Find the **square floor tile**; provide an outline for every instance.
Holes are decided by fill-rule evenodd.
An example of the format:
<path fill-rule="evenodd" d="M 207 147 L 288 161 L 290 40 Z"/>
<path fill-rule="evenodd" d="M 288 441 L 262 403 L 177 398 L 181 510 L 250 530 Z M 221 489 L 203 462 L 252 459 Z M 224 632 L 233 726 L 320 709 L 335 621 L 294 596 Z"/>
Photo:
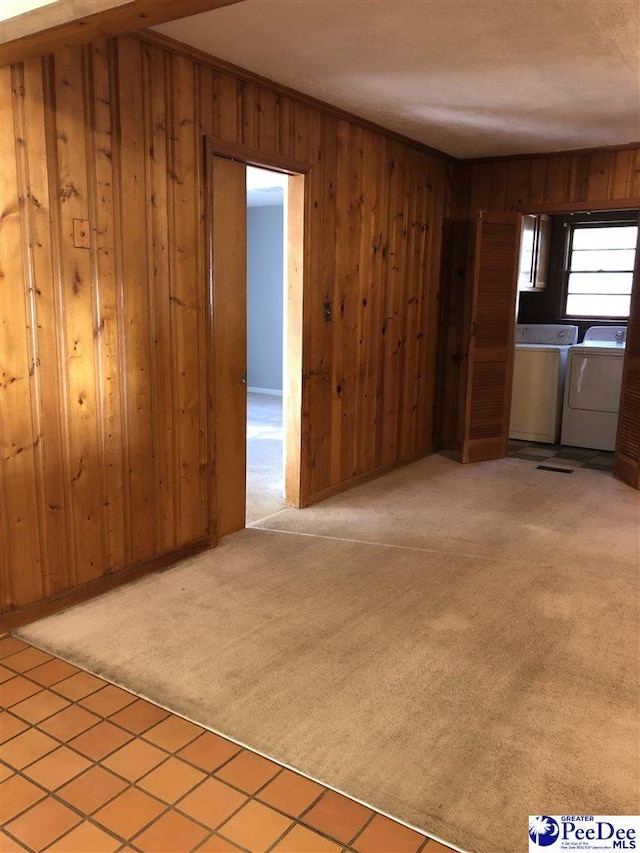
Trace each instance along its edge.
<path fill-rule="evenodd" d="M 74 751 L 62 746 L 28 767 L 23 772 L 28 777 L 52 792 L 87 769 L 92 763 Z"/>
<path fill-rule="evenodd" d="M 130 740 L 132 735 L 106 721 L 103 721 L 85 732 L 69 741 L 69 745 L 94 761 L 100 761 Z"/>
<path fill-rule="evenodd" d="M 89 710 L 104 717 L 108 717 L 128 705 L 132 704 L 136 699 L 135 695 L 121 689 L 113 685 L 108 685 L 100 690 L 81 700 L 80 704 Z"/>
<path fill-rule="evenodd" d="M 54 714 L 69 705 L 69 701 L 58 695 L 47 690 L 42 691 L 12 706 L 12 713 L 32 724 L 36 724 Z"/>
<path fill-rule="evenodd" d="M 366 822 L 373 814 L 371 810 L 329 789 L 314 807 L 303 815 L 301 821 L 343 843 L 348 844 L 363 827 Z"/>
<path fill-rule="evenodd" d="M 193 788 L 205 778 L 205 774 L 201 771 L 197 770 L 184 762 L 172 757 L 138 781 L 137 786 L 168 803 L 173 803 Z"/>
<path fill-rule="evenodd" d="M 27 847 L 35 851 L 42 850 L 81 822 L 81 818 L 72 810 L 49 797 L 35 805 L 26 812 L 6 825 L 6 830 L 16 837 Z"/>
<path fill-rule="evenodd" d="M 282 835 L 293 825 L 292 821 L 272 809 L 254 801 L 251 801 L 232 817 L 219 829 L 218 833 L 254 853 L 263 853 Z"/>
<path fill-rule="evenodd" d="M 145 700 L 137 699 L 136 701 L 111 716 L 110 721 L 115 723 L 135 734 L 140 734 L 155 725 L 162 720 L 169 716 L 169 712 Z"/>
<path fill-rule="evenodd" d="M 0 822 L 4 824 L 12 819 L 22 812 L 47 796 L 45 792 L 27 780 L 15 775 L 0 784 Z"/>
<path fill-rule="evenodd" d="M 341 853 L 343 847 L 331 841 L 314 831 L 297 824 L 286 835 L 273 849 L 273 853 L 300 853 L 301 850 L 305 853 Z"/>
<path fill-rule="evenodd" d="M 94 766 L 56 792 L 58 796 L 80 811 L 89 815 L 115 797 L 128 787 L 128 783 L 124 781 L 100 766 Z"/>
<path fill-rule="evenodd" d="M 160 815 L 166 807 L 145 793 L 134 788 L 129 788 L 94 814 L 93 818 L 106 828 L 125 839 L 130 839 Z"/>
<path fill-rule="evenodd" d="M 28 728 L 27 723 L 19 719 L 8 712 L 2 711 L 0 714 L 0 743 L 7 741 Z"/>
<path fill-rule="evenodd" d="M 144 738 L 159 746 L 171 752 L 177 751 L 203 733 L 202 728 L 179 717 L 172 715 L 144 733 Z"/>
<path fill-rule="evenodd" d="M 73 701 L 78 701 L 102 688 L 107 684 L 104 680 L 85 672 L 80 672 L 56 684 L 51 688 L 56 692 Z"/>
<path fill-rule="evenodd" d="M 89 853 L 113 853 L 121 847 L 121 841 L 92 824 L 85 821 L 48 848 L 47 853 Z"/>
<path fill-rule="evenodd" d="M 27 644 L 13 637 L 7 637 L 0 639 L 0 659 L 4 659 L 4 658 L 29 648 Z"/>
<path fill-rule="evenodd" d="M 432 839 L 427 842 L 427 844 L 423 849 L 423 853 L 453 853 L 452 849 Z"/>
<path fill-rule="evenodd" d="M 212 772 L 241 751 L 241 747 L 222 737 L 210 732 L 206 732 L 179 751 L 178 756 L 208 772 Z"/>
<path fill-rule="evenodd" d="M 54 737 L 65 742 L 87 730 L 100 722 L 100 718 L 80 706 L 75 705 L 71 705 L 53 716 L 40 723 L 39 728 Z"/>
<path fill-rule="evenodd" d="M 0 704 L 5 708 L 9 708 L 40 691 L 42 687 L 21 676 L 17 676 L 0 684 Z"/>
<path fill-rule="evenodd" d="M 57 742 L 43 733 L 33 729 L 29 729 L 4 744 L 2 750 L 3 761 L 16 769 L 22 769 L 52 751 L 59 746 Z"/>
<path fill-rule="evenodd" d="M 257 795 L 258 799 L 296 818 L 315 801 L 325 790 L 322 786 L 291 771 L 285 769 Z"/>
<path fill-rule="evenodd" d="M 203 783 L 176 804 L 175 808 L 213 829 L 217 827 L 226 820 L 247 801 L 247 796 L 212 778 L 207 778 Z"/>
<path fill-rule="evenodd" d="M 247 750 L 243 750 L 239 755 L 234 758 L 217 772 L 216 776 L 222 780 L 250 794 L 255 793 L 281 770 L 280 766 L 258 755 Z"/>
<path fill-rule="evenodd" d="M 133 844 L 145 853 L 169 853 L 193 851 L 208 835 L 208 831 L 184 816 L 174 811 L 170 811 L 162 816 L 150 827 L 135 838 Z"/>
<path fill-rule="evenodd" d="M 37 649 L 29 647 L 3 659 L 3 664 L 7 667 L 19 673 L 23 673 L 35 667 L 52 659 L 51 655 L 44 653 Z"/>
<path fill-rule="evenodd" d="M 364 830 L 351 845 L 359 853 L 415 853 L 424 843 L 424 836 L 396 822 L 377 814 Z"/>
<path fill-rule="evenodd" d="M 105 767 L 131 781 L 135 781 L 139 779 L 168 758 L 167 753 L 154 746 L 136 738 L 102 762 Z"/>
<path fill-rule="evenodd" d="M 59 682 L 79 672 L 77 668 L 67 662 L 57 659 L 53 659 L 29 671 L 29 678 L 44 686 L 50 686 Z"/>

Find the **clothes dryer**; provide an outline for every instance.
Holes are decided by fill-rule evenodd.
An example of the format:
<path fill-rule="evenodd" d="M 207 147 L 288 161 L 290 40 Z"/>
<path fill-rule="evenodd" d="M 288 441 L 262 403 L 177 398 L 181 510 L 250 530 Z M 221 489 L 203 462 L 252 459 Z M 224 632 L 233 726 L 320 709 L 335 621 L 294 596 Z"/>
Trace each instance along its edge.
<path fill-rule="evenodd" d="M 626 338 L 626 326 L 609 326 L 588 328 L 583 342 L 570 348 L 568 356 L 561 439 L 564 445 L 612 451 L 615 447 Z"/>

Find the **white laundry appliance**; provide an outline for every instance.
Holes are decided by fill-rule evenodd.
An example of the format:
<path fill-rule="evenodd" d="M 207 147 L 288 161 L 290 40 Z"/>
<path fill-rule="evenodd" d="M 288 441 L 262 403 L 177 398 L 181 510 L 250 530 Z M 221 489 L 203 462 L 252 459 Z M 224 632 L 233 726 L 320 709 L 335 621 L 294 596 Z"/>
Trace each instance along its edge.
<path fill-rule="evenodd" d="M 569 349 L 562 426 L 562 444 L 566 445 L 612 451 L 615 447 L 626 338 L 626 326 L 608 326 L 588 328 L 583 342 L 573 346 Z"/>
<path fill-rule="evenodd" d="M 577 341 L 578 327 L 574 325 L 548 324 L 517 324 L 515 335 L 515 354 L 509 434 L 509 438 L 555 444 L 559 440 L 567 356 L 568 349 Z"/>

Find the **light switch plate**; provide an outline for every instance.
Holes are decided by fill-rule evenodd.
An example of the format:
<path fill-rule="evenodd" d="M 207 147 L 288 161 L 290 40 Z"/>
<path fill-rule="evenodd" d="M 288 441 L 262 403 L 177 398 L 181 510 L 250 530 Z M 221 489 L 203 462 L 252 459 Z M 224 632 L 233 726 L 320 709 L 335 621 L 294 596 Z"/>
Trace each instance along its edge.
<path fill-rule="evenodd" d="M 73 219 L 74 246 L 77 248 L 83 248 L 90 249 L 90 225 L 88 220 Z"/>

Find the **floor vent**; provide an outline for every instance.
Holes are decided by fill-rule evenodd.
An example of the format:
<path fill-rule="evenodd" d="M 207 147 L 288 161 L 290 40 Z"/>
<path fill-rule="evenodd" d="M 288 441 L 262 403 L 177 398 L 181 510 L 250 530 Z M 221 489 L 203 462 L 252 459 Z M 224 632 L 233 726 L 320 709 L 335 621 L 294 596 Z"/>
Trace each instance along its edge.
<path fill-rule="evenodd" d="M 541 470 L 549 471 L 553 472 L 569 474 L 573 473 L 573 469 L 569 469 L 545 465 L 538 465 L 537 468 Z"/>

